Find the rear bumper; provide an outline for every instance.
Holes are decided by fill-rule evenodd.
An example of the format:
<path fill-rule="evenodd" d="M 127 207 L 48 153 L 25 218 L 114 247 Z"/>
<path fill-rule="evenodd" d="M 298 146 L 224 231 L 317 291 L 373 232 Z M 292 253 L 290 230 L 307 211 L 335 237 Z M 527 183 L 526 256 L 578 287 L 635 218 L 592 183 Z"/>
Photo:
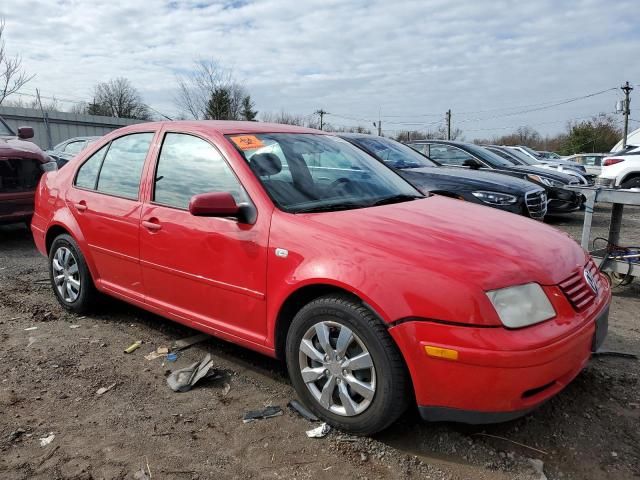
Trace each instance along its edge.
<path fill-rule="evenodd" d="M 528 413 L 559 392 L 574 379 L 587 364 L 593 351 L 597 317 L 605 318 L 608 314 L 609 291 L 606 296 L 587 318 L 581 317 L 579 326 L 572 328 L 570 333 L 557 338 L 560 324 L 554 320 L 520 330 L 509 330 L 502 328 L 480 328 L 419 321 L 406 322 L 392 327 L 389 331 L 401 350 L 409 368 L 419 409 L 423 418 L 432 421 L 453 421 L 477 424 L 507 421 Z M 457 361 L 428 356 L 425 352 L 426 345 L 458 351 Z M 544 340 L 554 335 L 554 339 Z"/>

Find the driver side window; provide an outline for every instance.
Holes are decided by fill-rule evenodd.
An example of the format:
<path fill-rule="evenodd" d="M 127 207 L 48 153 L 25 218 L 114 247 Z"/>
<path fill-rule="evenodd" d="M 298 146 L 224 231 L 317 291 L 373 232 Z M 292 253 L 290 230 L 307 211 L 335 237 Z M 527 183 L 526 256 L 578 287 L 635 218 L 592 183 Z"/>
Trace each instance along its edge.
<path fill-rule="evenodd" d="M 466 152 L 454 146 L 441 144 L 430 144 L 429 157 L 446 165 L 460 166 L 464 166 L 464 162 L 468 160 L 474 160 L 474 157 Z"/>
<path fill-rule="evenodd" d="M 187 209 L 191 197 L 198 194 L 213 192 L 229 192 L 238 204 L 248 202 L 248 196 L 233 172 L 216 148 L 207 142 L 197 137 L 188 134 L 166 133 L 158 160 L 154 183 L 153 202 L 160 204 L 181 209 Z"/>

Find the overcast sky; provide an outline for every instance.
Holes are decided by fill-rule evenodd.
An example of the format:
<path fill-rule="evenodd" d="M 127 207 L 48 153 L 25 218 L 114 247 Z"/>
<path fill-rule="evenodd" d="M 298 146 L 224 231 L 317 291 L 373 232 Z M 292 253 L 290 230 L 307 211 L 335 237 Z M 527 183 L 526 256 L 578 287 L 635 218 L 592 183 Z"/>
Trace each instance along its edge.
<path fill-rule="evenodd" d="M 640 29 L 637 0 L 533 1 L 507 0 L 349 1 L 322 0 L 124 1 L 22 0 L 17 4 L 2 1 L 0 13 L 6 20 L 6 40 L 9 53 L 21 53 L 26 70 L 38 75 L 24 90 L 65 99 L 90 99 L 94 84 L 119 76 L 128 77 L 152 107 L 173 116 L 179 111 L 175 104 L 176 74 L 189 71 L 196 59 L 214 59 L 233 70 L 237 78 L 247 86 L 260 112 L 285 111 L 307 115 L 321 108 L 332 114 L 325 119 L 336 125 L 370 125 L 381 114 L 385 132 L 434 129 L 444 121 L 444 112 L 451 107 L 454 126 L 462 129 L 467 140 L 506 133 L 522 125 L 531 125 L 544 134 L 561 131 L 568 120 L 612 111 L 622 92 L 612 91 L 556 107 L 523 113 L 519 112 L 620 86 L 626 80 L 640 85 Z M 632 103 L 632 119 L 634 104 L 640 109 L 640 97 Z"/>

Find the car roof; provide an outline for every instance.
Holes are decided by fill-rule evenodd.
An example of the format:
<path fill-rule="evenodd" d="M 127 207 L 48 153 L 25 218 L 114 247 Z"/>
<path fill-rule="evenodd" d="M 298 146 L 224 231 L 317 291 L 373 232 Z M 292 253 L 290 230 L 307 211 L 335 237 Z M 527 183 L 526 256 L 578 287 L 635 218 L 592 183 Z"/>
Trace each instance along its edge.
<path fill-rule="evenodd" d="M 246 121 L 197 120 L 180 120 L 176 121 L 165 121 L 140 123 L 121 128 L 117 131 L 124 132 L 147 131 L 151 128 L 160 128 L 164 126 L 171 128 L 190 130 L 206 130 L 219 133 L 223 135 L 232 134 L 255 133 L 253 134 L 266 133 L 303 133 L 324 134 L 328 133 L 319 130 L 293 125 L 288 125 L 273 123 Z"/>

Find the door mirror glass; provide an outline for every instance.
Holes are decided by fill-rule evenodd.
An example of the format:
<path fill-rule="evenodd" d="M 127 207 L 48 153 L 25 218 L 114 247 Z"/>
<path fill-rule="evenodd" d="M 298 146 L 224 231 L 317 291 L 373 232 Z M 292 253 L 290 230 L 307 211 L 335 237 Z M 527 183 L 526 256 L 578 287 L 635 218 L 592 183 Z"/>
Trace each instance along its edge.
<path fill-rule="evenodd" d="M 240 207 L 236 203 L 231 193 L 225 192 L 210 192 L 192 196 L 189 203 L 189 211 L 193 216 L 214 217 L 237 217 L 240 211 Z"/>
<path fill-rule="evenodd" d="M 18 137 L 21 139 L 29 139 L 34 137 L 34 131 L 32 127 L 19 127 L 18 130 Z"/>

